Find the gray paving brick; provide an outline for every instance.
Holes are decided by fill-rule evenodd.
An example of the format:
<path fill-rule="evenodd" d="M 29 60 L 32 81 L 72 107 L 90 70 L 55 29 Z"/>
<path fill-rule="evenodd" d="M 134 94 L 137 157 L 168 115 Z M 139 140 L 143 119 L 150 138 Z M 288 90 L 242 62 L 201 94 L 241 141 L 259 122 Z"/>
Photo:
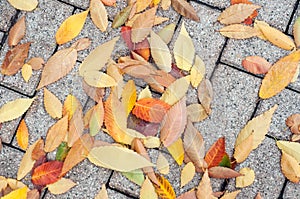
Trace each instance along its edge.
<path fill-rule="evenodd" d="M 119 198 L 125 199 L 129 199 L 133 197 L 129 197 L 113 190 L 111 189 L 107 189 L 107 192 L 110 199 L 121 199 Z"/>
<path fill-rule="evenodd" d="M 11 18 L 16 14 L 16 10 L 7 2 L 9 1 L 1 1 L 0 4 L 0 29 L 4 31 L 7 31 L 9 28 Z"/>
<path fill-rule="evenodd" d="M 11 147 L 4 146 L 2 150 L 1 152 L 0 150 L 0 163 L 1 173 L 0 175 L 3 176 L 16 179 L 17 176 L 18 166 L 19 165 L 24 154 L 24 153 L 21 152 L 15 149 L 9 148 Z"/>
<path fill-rule="evenodd" d="M 32 12 L 26 14 L 26 26 L 27 28 L 26 35 L 22 43 L 31 41 L 32 42 L 29 54 L 29 58 L 37 56 L 44 58 L 46 61 L 52 54 L 56 46 L 55 38 L 54 36 L 58 28 L 67 16 L 71 15 L 73 8 L 71 7 L 56 1 L 46 0 L 40 0 L 39 3 L 39 9 L 36 9 Z M 4 78 L 3 79 L 2 83 L 19 91 L 25 94 L 33 95 L 35 89 L 38 83 L 40 74 L 41 71 L 34 71 L 33 75 L 28 83 L 25 82 L 22 77 L 20 72 L 13 76 L 7 76 L 3 77 L 0 73 L 0 79 Z M 6 53 L 9 49 L 6 43 L 0 54 L 0 63 L 2 63 L 4 59 Z"/>
<path fill-rule="evenodd" d="M 300 198 L 300 189 L 299 184 L 291 183 L 293 182 L 288 182 L 284 192 L 283 198 L 291 199 L 295 199 Z"/>
<path fill-rule="evenodd" d="M 293 17 L 293 19 L 289 27 L 288 33 L 292 35 L 293 33 L 293 26 L 295 22 L 296 19 L 298 19 L 296 18 L 300 16 L 300 4 L 299 4 L 295 13 Z"/>
<path fill-rule="evenodd" d="M 67 3 L 78 7 L 83 9 L 87 9 L 89 6 L 89 0 L 62 0 L 62 1 Z"/>
<path fill-rule="evenodd" d="M 243 191 L 238 195 L 237 199 L 248 198 L 254 198 L 258 191 L 260 192 L 263 198 L 278 198 L 284 182 L 284 177 L 281 172 L 280 165 L 280 156 L 281 156 L 280 152 L 277 148 L 274 140 L 270 139 L 271 138 L 266 138 L 263 142 L 258 148 L 251 152 L 248 158 L 242 163 L 237 166 L 236 170 L 238 171 L 242 168 L 249 167 L 254 170 L 255 174 L 255 180 L 253 184 L 240 190 Z M 229 183 L 228 190 L 235 190 L 235 180 L 231 179 Z"/>
<path fill-rule="evenodd" d="M 219 1 L 211 0 L 193 0 L 191 1 L 198 2 L 202 2 L 215 7 L 221 8 L 225 8 L 229 6 L 230 6 L 230 0 L 217 0 Z"/>

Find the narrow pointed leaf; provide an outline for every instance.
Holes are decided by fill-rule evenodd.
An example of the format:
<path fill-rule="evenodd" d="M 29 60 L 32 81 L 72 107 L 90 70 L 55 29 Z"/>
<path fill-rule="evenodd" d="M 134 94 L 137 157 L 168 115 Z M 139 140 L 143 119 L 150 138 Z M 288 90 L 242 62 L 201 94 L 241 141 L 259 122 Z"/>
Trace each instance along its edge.
<path fill-rule="evenodd" d="M 191 85 L 196 88 L 197 87 L 198 87 L 200 83 L 203 79 L 205 77 L 205 73 L 206 69 L 205 68 L 205 64 L 201 58 L 197 55 L 196 54 L 195 61 L 195 62 L 191 69 L 190 73 L 191 75 Z"/>
<path fill-rule="evenodd" d="M 90 135 L 93 136 L 95 136 L 100 130 L 103 124 L 104 116 L 104 109 L 102 101 L 98 101 L 100 102 L 96 105 L 94 107 L 92 111 L 91 116 L 89 122 Z"/>
<path fill-rule="evenodd" d="M 203 79 L 199 85 L 198 88 L 198 98 L 201 104 L 205 110 L 208 115 L 211 113 L 211 106 L 210 108 L 213 98 L 213 90 L 211 82 L 207 79 Z"/>
<path fill-rule="evenodd" d="M 224 167 L 218 166 L 214 167 L 212 167 L 208 169 L 209 176 L 213 178 L 219 178 L 224 179 L 235 178 L 242 175 L 238 172 L 232 169 Z"/>
<path fill-rule="evenodd" d="M 249 155 L 253 149 L 254 137 L 253 133 L 251 133 L 251 134 L 237 145 L 235 145 L 235 149 L 233 156 L 238 164 L 244 161 Z"/>
<path fill-rule="evenodd" d="M 25 16 L 22 17 L 22 18 L 18 20 L 16 24 L 10 29 L 8 39 L 8 45 L 11 47 L 17 45 L 22 39 L 25 35 L 26 27 L 25 20 Z"/>
<path fill-rule="evenodd" d="M 299 48 L 300 46 L 300 17 L 298 17 L 295 22 L 293 28 L 293 34 L 296 46 Z"/>
<path fill-rule="evenodd" d="M 168 147 L 167 148 L 169 152 L 174 159 L 178 165 L 182 165 L 184 158 L 184 150 L 183 143 L 181 138 L 178 139 L 178 140 L 173 143 L 173 144 Z"/>
<path fill-rule="evenodd" d="M 131 12 L 133 5 L 130 5 L 128 6 L 121 11 L 116 15 L 112 24 L 112 28 L 117 28 L 121 26 L 125 23 L 129 16 Z"/>
<path fill-rule="evenodd" d="M 90 12 L 91 18 L 93 22 L 97 27 L 98 28 L 103 32 L 105 32 L 107 28 L 108 24 L 108 17 L 106 9 L 104 5 L 101 0 L 91 0 L 90 3 Z"/>
<path fill-rule="evenodd" d="M 83 133 L 84 128 L 83 117 L 82 109 L 80 106 L 75 112 L 69 123 L 68 135 L 67 140 L 68 140 L 67 142 L 69 147 L 72 147 L 75 142 L 80 138 Z"/>
<path fill-rule="evenodd" d="M 205 160 L 208 166 L 208 168 L 214 167 L 219 165 L 219 164 L 222 160 L 224 155 L 226 154 L 225 149 L 225 137 L 221 137 L 223 138 L 219 138 L 211 147 L 207 152 L 205 158 Z"/>

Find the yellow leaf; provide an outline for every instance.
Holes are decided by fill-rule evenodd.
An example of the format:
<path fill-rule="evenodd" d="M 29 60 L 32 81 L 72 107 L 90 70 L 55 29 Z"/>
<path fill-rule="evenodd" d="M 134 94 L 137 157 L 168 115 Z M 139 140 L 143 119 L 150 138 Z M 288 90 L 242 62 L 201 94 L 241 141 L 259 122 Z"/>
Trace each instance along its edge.
<path fill-rule="evenodd" d="M 217 198 L 213 196 L 213 193 L 211 185 L 210 179 L 208 175 L 208 171 L 207 169 L 202 177 L 201 182 L 199 184 L 197 189 L 198 189 L 196 193 L 197 197 L 197 198 L 206 199 L 210 199 Z"/>
<path fill-rule="evenodd" d="M 220 29 L 219 32 L 224 36 L 229 38 L 238 39 L 245 39 L 253 37 L 258 35 L 258 31 L 254 28 L 253 27 L 240 24 L 234 24 L 232 25 L 226 26 Z"/>
<path fill-rule="evenodd" d="M 157 159 L 157 163 L 156 161 L 158 171 L 162 174 L 167 175 L 169 172 L 169 165 L 168 160 L 165 158 L 166 157 L 161 154 L 163 153 L 159 153 L 159 155 Z"/>
<path fill-rule="evenodd" d="M 95 199 L 108 199 L 108 195 L 105 184 L 102 184 L 101 190 L 99 192 L 96 196 Z"/>
<path fill-rule="evenodd" d="M 93 23 L 103 32 L 105 32 L 107 28 L 108 24 L 108 18 L 106 9 L 104 5 L 101 0 L 91 0 L 90 3 L 90 13 Z"/>
<path fill-rule="evenodd" d="M 24 187 L 13 191 L 6 195 L 0 198 L 3 199 L 26 199 L 27 197 L 27 192 L 28 188 L 26 187 Z"/>
<path fill-rule="evenodd" d="M 158 199 L 157 192 L 156 194 L 155 189 L 152 183 L 149 179 L 147 176 L 143 183 L 141 187 L 140 194 L 140 199 Z"/>
<path fill-rule="evenodd" d="M 293 34 L 296 46 L 299 48 L 300 46 L 300 17 L 298 17 L 295 22 L 293 28 Z"/>
<path fill-rule="evenodd" d="M 151 54 L 158 68 L 166 72 L 170 72 L 172 68 L 172 59 L 171 54 L 167 45 L 162 39 L 160 39 L 162 38 L 152 31 L 151 34 L 150 40 Z"/>
<path fill-rule="evenodd" d="M 155 190 L 159 198 L 164 199 L 175 199 L 176 197 L 174 190 L 172 186 L 167 179 L 162 176 L 158 174 L 156 174 L 156 177 L 159 182 L 159 184 L 152 184 L 155 186 Z"/>
<path fill-rule="evenodd" d="M 291 50 L 296 49 L 296 47 L 292 39 L 280 31 L 270 26 L 266 22 L 257 20 L 255 22 L 257 26 L 263 34 L 264 37 L 273 44 L 283 49 L 287 50 Z"/>
<path fill-rule="evenodd" d="M 236 177 L 236 187 L 241 188 L 242 188 L 246 187 L 250 185 L 254 182 L 255 178 L 255 174 L 253 170 L 247 167 L 245 168 L 243 168 L 238 172 L 242 174 L 242 176 Z"/>
<path fill-rule="evenodd" d="M 138 13 L 144 10 L 149 6 L 150 6 L 150 5 L 152 1 L 153 0 L 137 0 L 136 3 L 136 13 Z"/>
<path fill-rule="evenodd" d="M 297 70 L 298 64 L 300 60 L 300 50 L 298 50 L 282 58 L 272 66 L 264 78 L 262 82 L 262 84 L 259 91 L 259 97 L 263 99 L 266 99 L 274 96 L 280 92 L 290 83 L 294 76 Z"/>
<path fill-rule="evenodd" d="M 61 118 L 62 116 L 62 108 L 63 108 L 62 104 L 58 98 L 52 93 L 48 90 L 49 89 L 44 88 L 44 103 L 45 109 L 50 116 L 55 119 L 57 118 Z"/>
<path fill-rule="evenodd" d="M 111 76 L 116 82 L 117 83 L 116 90 L 118 98 L 118 99 L 121 98 L 122 93 L 124 85 L 125 85 L 125 83 L 123 79 L 123 74 L 122 76 L 121 72 L 116 64 L 117 63 L 111 62 L 113 63 L 108 64 L 107 71 L 107 75 Z"/>
<path fill-rule="evenodd" d="M 69 94 L 65 100 L 63 107 L 63 116 L 68 115 L 68 120 L 70 121 L 73 116 L 73 115 L 77 109 L 81 107 L 82 108 L 80 103 L 76 97 L 70 94 Z"/>
<path fill-rule="evenodd" d="M 159 4 L 161 0 L 152 0 L 152 4 L 155 6 Z"/>
<path fill-rule="evenodd" d="M 154 166 L 154 165 L 142 156 L 135 152 L 129 149 L 123 147 L 115 146 L 103 146 L 101 147 L 96 147 L 91 150 L 88 156 L 88 159 L 93 163 L 99 166 L 110 169 L 123 172 L 128 172 L 133 170 L 150 166 Z"/>
<path fill-rule="evenodd" d="M 137 100 L 143 99 L 146 98 L 152 98 L 152 95 L 148 85 L 147 84 L 146 88 L 143 89 L 139 94 Z"/>
<path fill-rule="evenodd" d="M 17 130 L 16 136 L 18 144 L 19 145 L 21 149 L 26 150 L 26 149 L 28 146 L 28 139 L 29 135 L 27 126 L 24 119 L 22 119 Z"/>
<path fill-rule="evenodd" d="M 0 123 L 2 123 L 13 120 L 19 117 L 27 111 L 27 110 L 31 105 L 35 98 L 29 99 L 25 98 L 22 98 L 11 101 L 7 103 L 0 108 Z"/>
<path fill-rule="evenodd" d="M 222 199 L 235 199 L 237 196 L 241 191 L 242 190 L 235 190 L 237 191 L 230 192 L 226 191 L 224 195 L 220 198 Z"/>
<path fill-rule="evenodd" d="M 281 164 L 281 168 L 282 172 L 290 181 L 294 183 L 298 183 L 300 180 L 300 166 L 296 159 L 290 155 L 282 151 Z"/>
<path fill-rule="evenodd" d="M 53 194 L 61 194 L 65 193 L 71 189 L 73 187 L 77 185 L 77 184 L 72 181 L 72 180 L 64 178 L 62 178 L 56 182 L 52 184 L 47 185 L 48 190 Z"/>
<path fill-rule="evenodd" d="M 72 147 L 73 145 L 81 136 L 83 134 L 84 128 L 83 118 L 82 107 L 80 106 L 75 112 L 69 123 L 69 126 L 67 138 L 67 142 L 69 147 Z"/>
<path fill-rule="evenodd" d="M 237 163 L 241 163 L 242 162 L 248 157 L 252 150 L 254 137 L 253 133 L 251 133 L 251 134 L 237 145 L 235 147 L 234 155 L 233 155 L 236 160 Z"/>
<path fill-rule="evenodd" d="M 174 159 L 176 161 L 178 165 L 182 165 L 184 158 L 184 150 L 183 143 L 181 138 L 178 139 L 178 140 L 173 143 L 173 144 L 168 147 L 167 148 L 169 152 Z"/>
<path fill-rule="evenodd" d="M 298 164 L 300 163 L 300 143 L 295 142 L 283 141 L 277 141 L 276 143 L 279 149 L 280 149 L 297 160 Z"/>
<path fill-rule="evenodd" d="M 28 83 L 29 80 L 32 75 L 32 69 L 31 65 L 27 64 L 24 64 L 22 67 L 22 71 L 21 71 L 23 79 Z"/>
<path fill-rule="evenodd" d="M 178 68 L 187 71 L 189 71 L 193 64 L 195 53 L 195 49 L 193 43 L 193 42 L 186 29 L 184 23 L 182 23 L 181 29 L 179 34 L 175 42 L 173 51 L 175 60 Z"/>
<path fill-rule="evenodd" d="M 137 97 L 135 84 L 133 80 L 129 80 L 125 85 L 123 89 L 122 96 L 122 103 L 126 112 L 126 118 L 132 110 L 135 104 Z"/>
<path fill-rule="evenodd" d="M 160 99 L 165 102 L 172 106 L 173 105 L 177 102 L 183 97 L 184 97 L 187 91 L 190 84 L 190 76 L 186 76 L 179 79 L 178 79 L 169 86 L 162 95 Z"/>
<path fill-rule="evenodd" d="M 91 116 L 89 120 L 89 124 L 90 134 L 91 136 L 95 136 L 100 130 L 103 124 L 104 114 L 104 110 L 102 101 L 98 101 L 100 102 L 92 108 L 92 111 Z"/>
<path fill-rule="evenodd" d="M 202 121 L 208 117 L 208 115 L 204 108 L 201 104 L 190 104 L 187 108 L 187 114 L 190 121 L 191 119 L 191 122 L 198 122 Z"/>
<path fill-rule="evenodd" d="M 190 73 L 191 75 L 191 84 L 194 88 L 198 87 L 203 78 L 204 78 L 206 69 L 205 68 L 205 64 L 201 58 L 197 55 L 196 54 L 195 61 L 195 62 L 191 69 Z"/>
<path fill-rule="evenodd" d="M 34 10 L 37 6 L 38 4 L 38 0 L 25 0 L 27 1 L 21 0 L 8 0 L 8 1 L 11 5 L 17 9 L 26 11 L 30 11 Z"/>
<path fill-rule="evenodd" d="M 188 162 L 190 163 L 187 163 L 184 167 L 181 172 L 181 187 L 185 186 L 186 184 L 192 180 L 195 174 L 195 167 L 193 163 L 192 162 Z"/>
<path fill-rule="evenodd" d="M 171 4 L 171 0 L 161 0 L 161 6 L 163 10 L 168 10 L 170 8 Z"/>
<path fill-rule="evenodd" d="M 167 44 L 171 41 L 174 34 L 174 32 L 176 25 L 173 23 L 166 25 L 162 30 L 161 29 L 159 33 L 158 31 L 158 34 L 163 41 Z"/>
<path fill-rule="evenodd" d="M 60 45 L 68 42 L 75 38 L 80 32 L 82 29 L 86 20 L 89 10 L 87 10 L 80 13 L 76 14 L 75 14 L 67 18 L 61 25 L 56 33 L 56 43 Z"/>
<path fill-rule="evenodd" d="M 83 76 L 86 83 L 91 86 L 99 88 L 102 88 L 116 86 L 117 84 L 114 79 L 110 76 L 102 72 L 96 71 L 87 71 Z"/>

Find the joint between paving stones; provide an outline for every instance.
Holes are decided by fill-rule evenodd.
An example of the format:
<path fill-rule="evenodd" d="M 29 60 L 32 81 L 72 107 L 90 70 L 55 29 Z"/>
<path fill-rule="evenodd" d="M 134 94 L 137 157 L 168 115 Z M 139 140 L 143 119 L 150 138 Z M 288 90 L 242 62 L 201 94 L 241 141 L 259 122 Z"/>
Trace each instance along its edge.
<path fill-rule="evenodd" d="M 298 8 L 300 5 L 300 0 L 297 0 L 294 5 L 293 12 L 292 10 L 291 16 L 290 18 L 287 26 L 284 33 L 290 35 L 289 32 L 290 27 L 292 26 L 293 18 L 295 14 L 298 9 Z"/>
<path fill-rule="evenodd" d="M 203 5 L 215 10 L 222 11 L 225 9 L 223 8 L 222 8 L 208 4 L 209 3 L 202 2 L 198 0 L 189 0 L 189 3 L 191 1 L 201 5 Z"/>

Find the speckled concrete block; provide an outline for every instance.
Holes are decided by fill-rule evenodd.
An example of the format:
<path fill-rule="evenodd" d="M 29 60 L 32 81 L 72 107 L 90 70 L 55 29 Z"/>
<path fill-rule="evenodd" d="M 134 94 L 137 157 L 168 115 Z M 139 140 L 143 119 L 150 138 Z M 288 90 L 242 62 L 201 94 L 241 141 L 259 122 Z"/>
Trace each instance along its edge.
<path fill-rule="evenodd" d="M 283 198 L 290 199 L 296 199 L 300 198 L 300 188 L 299 184 L 291 183 L 293 182 L 288 182 L 284 192 Z"/>
<path fill-rule="evenodd" d="M 24 153 L 21 152 L 15 149 L 10 148 L 6 146 L 4 146 L 2 150 L 1 152 L 0 150 L 0 163 L 1 173 L 0 175 L 3 176 L 16 179 L 17 175 L 18 168 Z"/>
<path fill-rule="evenodd" d="M 230 6 L 230 0 L 217 0 L 219 1 L 213 0 L 191 0 L 192 3 L 192 1 L 194 2 L 198 2 L 202 3 L 202 2 L 211 6 L 218 7 L 216 8 L 223 9 L 227 7 Z"/>
<path fill-rule="evenodd" d="M 121 199 L 119 198 L 126 199 L 131 199 L 134 197 L 129 197 L 113 190 L 111 189 L 107 189 L 107 192 L 110 199 Z"/>
<path fill-rule="evenodd" d="M 87 9 L 89 6 L 89 2 L 91 1 L 87 0 L 62 0 L 62 2 L 67 2 L 65 3 L 70 4 L 83 9 Z"/>
<path fill-rule="evenodd" d="M 5 31 L 7 31 L 9 28 L 12 17 L 16 14 L 16 9 L 13 8 L 8 2 L 9 1 L 2 1 L 4 0 L 0 1 L 0 30 Z"/>
<path fill-rule="evenodd" d="M 293 19 L 289 27 L 288 33 L 292 35 L 293 33 L 293 26 L 295 22 L 295 21 L 300 15 L 300 2 L 293 17 Z"/>
<path fill-rule="evenodd" d="M 257 193 L 260 192 L 263 198 L 278 198 L 279 195 L 283 186 L 284 180 L 285 179 L 281 171 L 280 164 L 280 160 L 281 154 L 276 145 L 274 140 L 269 138 L 265 138 L 265 139 L 259 147 L 250 153 L 249 157 L 242 163 L 237 166 L 236 169 L 238 172 L 241 168 L 248 167 L 254 170 L 255 174 L 255 180 L 253 184 L 240 190 L 243 191 L 238 195 L 237 199 L 250 198 L 254 198 Z M 235 190 L 235 180 L 231 178 L 228 188 L 230 191 Z"/>

